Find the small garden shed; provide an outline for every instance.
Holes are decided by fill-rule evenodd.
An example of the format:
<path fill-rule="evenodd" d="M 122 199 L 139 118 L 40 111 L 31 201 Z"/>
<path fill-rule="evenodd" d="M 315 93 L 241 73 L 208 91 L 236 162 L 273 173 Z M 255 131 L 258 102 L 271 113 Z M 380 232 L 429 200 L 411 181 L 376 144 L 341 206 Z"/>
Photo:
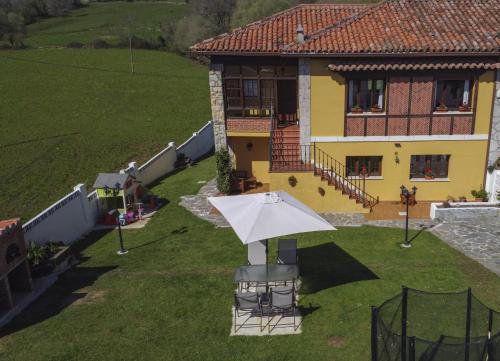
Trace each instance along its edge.
<path fill-rule="evenodd" d="M 127 205 L 135 203 L 137 198 L 139 198 L 136 192 L 139 183 L 132 175 L 125 173 L 124 174 L 118 173 L 99 173 L 97 178 L 93 186 L 96 189 L 99 200 L 100 199 L 103 212 L 107 212 L 113 209 L 117 209 L 122 214 L 126 212 Z"/>

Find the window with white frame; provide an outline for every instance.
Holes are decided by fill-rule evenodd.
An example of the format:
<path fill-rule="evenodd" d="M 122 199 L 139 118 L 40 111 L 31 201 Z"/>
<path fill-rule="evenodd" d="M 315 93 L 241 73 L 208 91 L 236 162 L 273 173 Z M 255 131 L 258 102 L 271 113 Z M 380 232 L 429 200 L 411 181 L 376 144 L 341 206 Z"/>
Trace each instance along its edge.
<path fill-rule="evenodd" d="M 369 112 L 373 111 L 376 112 L 384 110 L 384 97 L 385 81 L 382 79 L 351 79 L 348 83 L 348 112 Z"/>

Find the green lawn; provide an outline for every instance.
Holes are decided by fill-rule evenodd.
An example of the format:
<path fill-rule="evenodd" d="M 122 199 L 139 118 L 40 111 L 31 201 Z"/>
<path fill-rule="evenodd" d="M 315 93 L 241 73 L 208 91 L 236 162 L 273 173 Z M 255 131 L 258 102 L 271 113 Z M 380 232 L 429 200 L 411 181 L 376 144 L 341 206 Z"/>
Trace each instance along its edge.
<path fill-rule="evenodd" d="M 119 170 L 133 160 L 144 162 L 171 141 L 182 142 L 210 119 L 210 107 L 207 68 L 180 56 L 158 51 L 134 51 L 136 74 L 129 73 L 129 51 L 117 49 L 110 50 L 38 49 L 38 50 L 0 51 L 0 95 L 0 178 L 2 182 L 0 197 L 0 219 L 21 216 L 26 220 L 72 190 L 73 186 L 80 182 L 92 185 L 98 172 Z"/>
<path fill-rule="evenodd" d="M 25 44 L 32 47 L 63 46 L 71 42 L 80 42 L 86 44 L 99 37 L 111 43 L 116 43 L 121 34 L 126 34 L 128 25 L 131 17 L 135 35 L 150 40 L 156 40 L 161 33 L 159 24 L 165 21 L 177 19 L 183 16 L 186 10 L 186 5 L 180 1 L 176 4 L 172 2 L 158 2 L 154 1 L 126 2 L 117 1 L 113 2 L 94 2 L 89 5 L 71 12 L 67 16 L 45 19 L 33 24 L 28 27 L 28 37 Z"/>
<path fill-rule="evenodd" d="M 209 158 L 193 167 L 163 180 L 153 190 L 170 202 L 162 209 L 144 229 L 124 232 L 125 242 L 131 253 L 122 257 L 115 255 L 118 245 L 116 232 L 94 236 L 81 245 L 81 264 L 66 273 L 54 287 L 0 334 L 0 354 L 2 360 L 196 360 L 204 361 L 245 360 L 357 361 L 369 359 L 370 329 L 370 305 L 377 305 L 399 292 L 402 284 L 415 288 L 433 291 L 461 290 L 472 285 L 475 294 L 487 305 L 500 310 L 500 278 L 446 245 L 429 233 L 419 235 L 411 249 L 401 249 L 402 230 L 370 227 L 342 228 L 335 232 L 307 234 L 298 237 L 303 284 L 301 304 L 312 312 L 304 318 L 302 336 L 230 337 L 232 293 L 235 287 L 232 281 L 233 269 L 246 261 L 246 249 L 230 229 L 216 229 L 213 225 L 198 219 L 178 205 L 180 195 L 196 193 L 200 185 L 196 182 L 214 177 L 214 158 Z M 339 337 L 333 345 L 329 341 L 335 336 Z"/>

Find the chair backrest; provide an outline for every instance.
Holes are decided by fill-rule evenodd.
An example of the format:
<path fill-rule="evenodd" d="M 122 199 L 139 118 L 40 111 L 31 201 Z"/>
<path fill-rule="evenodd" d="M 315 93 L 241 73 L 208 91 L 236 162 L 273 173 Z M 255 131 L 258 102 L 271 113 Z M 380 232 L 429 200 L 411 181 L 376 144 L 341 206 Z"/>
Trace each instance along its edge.
<path fill-rule="evenodd" d="M 278 242 L 278 262 L 285 264 L 297 264 L 297 239 L 279 239 Z"/>
<path fill-rule="evenodd" d="M 238 309 L 254 309 L 254 308 L 258 307 L 259 303 L 258 298 L 258 294 L 254 292 L 246 292 L 242 293 L 236 293 L 235 296 L 235 307 Z"/>
<path fill-rule="evenodd" d="M 267 263 L 266 254 L 266 246 L 265 241 L 256 241 L 258 242 L 253 242 L 248 244 L 248 263 L 251 265 L 264 265 Z"/>
<path fill-rule="evenodd" d="M 247 172 L 243 170 L 244 171 L 240 170 L 233 170 L 233 176 L 237 178 L 247 178 Z"/>
<path fill-rule="evenodd" d="M 294 295 L 295 291 L 293 287 L 276 287 L 271 289 L 271 306 L 278 308 L 291 308 L 294 304 Z"/>

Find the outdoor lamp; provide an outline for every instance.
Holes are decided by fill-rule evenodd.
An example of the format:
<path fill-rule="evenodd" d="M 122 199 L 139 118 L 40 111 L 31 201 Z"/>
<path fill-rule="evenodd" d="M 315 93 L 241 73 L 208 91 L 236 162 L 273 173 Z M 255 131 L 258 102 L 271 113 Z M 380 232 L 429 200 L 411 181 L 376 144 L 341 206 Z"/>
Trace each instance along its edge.
<path fill-rule="evenodd" d="M 121 223 L 119 217 L 120 213 L 118 210 L 118 202 L 116 198 L 119 193 L 121 187 L 119 183 L 117 182 L 114 187 L 114 188 L 111 189 L 113 198 L 115 198 L 115 204 L 116 208 L 114 214 L 116 218 L 118 225 L 118 232 L 119 236 L 120 248 L 117 252 L 118 255 L 123 255 L 129 252 L 124 247 L 122 233 L 121 227 Z M 106 185 L 105 184 L 104 188 L 105 194 L 109 194 L 110 190 L 110 188 Z"/>
<path fill-rule="evenodd" d="M 405 241 L 400 245 L 404 248 L 410 248 L 411 244 L 409 240 L 408 241 L 409 213 L 409 200 L 411 196 L 415 196 L 416 195 L 417 187 L 413 185 L 411 193 L 404 185 L 401 185 L 400 190 L 401 188 L 401 195 L 404 196 L 406 205 L 406 209 L 405 228 Z"/>

